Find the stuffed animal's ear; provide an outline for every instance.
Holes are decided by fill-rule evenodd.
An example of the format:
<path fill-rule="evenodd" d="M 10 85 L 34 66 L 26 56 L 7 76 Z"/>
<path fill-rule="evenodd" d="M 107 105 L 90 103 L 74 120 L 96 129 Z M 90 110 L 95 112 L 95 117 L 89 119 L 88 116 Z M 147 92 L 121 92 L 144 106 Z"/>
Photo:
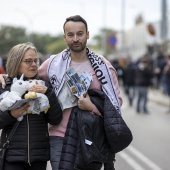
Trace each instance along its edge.
<path fill-rule="evenodd" d="M 17 80 L 16 76 L 13 80 L 13 82 L 14 84 Z"/>
<path fill-rule="evenodd" d="M 24 74 L 22 74 L 20 78 L 20 80 L 24 80 Z"/>

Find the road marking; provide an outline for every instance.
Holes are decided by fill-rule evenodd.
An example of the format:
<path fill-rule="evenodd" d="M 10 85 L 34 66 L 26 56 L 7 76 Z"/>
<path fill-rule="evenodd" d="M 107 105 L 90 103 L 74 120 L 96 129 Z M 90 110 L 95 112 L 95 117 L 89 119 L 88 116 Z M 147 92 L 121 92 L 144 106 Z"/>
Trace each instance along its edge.
<path fill-rule="evenodd" d="M 136 161 L 127 154 L 125 152 L 121 152 L 117 154 L 124 159 L 134 170 L 146 170 L 140 166 Z"/>
<path fill-rule="evenodd" d="M 147 166 L 154 170 L 163 170 L 148 158 L 136 149 L 132 146 L 128 146 L 127 149 L 136 156 L 142 161 L 146 164 L 147 164 Z"/>

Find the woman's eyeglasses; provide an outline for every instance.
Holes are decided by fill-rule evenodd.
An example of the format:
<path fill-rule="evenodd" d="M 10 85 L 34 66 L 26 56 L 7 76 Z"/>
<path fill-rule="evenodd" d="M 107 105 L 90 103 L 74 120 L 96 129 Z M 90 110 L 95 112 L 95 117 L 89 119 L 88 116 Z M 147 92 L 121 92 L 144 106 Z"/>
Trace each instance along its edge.
<path fill-rule="evenodd" d="M 34 59 L 34 60 L 30 58 L 28 59 L 23 60 L 23 62 L 24 62 L 29 66 L 30 66 L 34 63 L 33 62 L 37 65 L 39 65 L 39 63 L 40 63 L 38 58 Z"/>

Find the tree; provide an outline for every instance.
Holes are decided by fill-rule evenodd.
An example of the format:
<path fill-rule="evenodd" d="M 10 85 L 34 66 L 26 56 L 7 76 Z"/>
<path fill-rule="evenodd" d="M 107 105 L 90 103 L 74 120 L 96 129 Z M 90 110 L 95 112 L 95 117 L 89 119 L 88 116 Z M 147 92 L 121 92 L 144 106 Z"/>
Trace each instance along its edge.
<path fill-rule="evenodd" d="M 5 26 L 5 25 L 0 27 L 0 55 L 6 55 L 13 46 L 20 43 L 23 43 L 31 41 L 36 47 L 39 53 L 40 52 L 42 54 L 53 53 L 57 53 L 66 48 L 66 45 L 63 39 L 63 36 L 61 35 L 56 36 L 52 36 L 48 34 L 41 34 L 33 32 L 31 34 L 27 34 L 25 29 L 21 27 Z"/>
<path fill-rule="evenodd" d="M 0 29 L 0 54 L 5 54 L 15 45 L 22 42 L 27 42 L 28 40 L 29 39 L 25 29 L 20 27 L 5 26 L 1 26 Z"/>
<path fill-rule="evenodd" d="M 60 52 L 66 48 L 67 46 L 63 38 L 63 35 L 60 35 L 60 37 L 59 35 L 57 39 L 56 37 L 56 40 L 51 43 L 49 43 L 46 47 L 46 51 L 51 52 L 49 53 L 55 54 Z"/>
<path fill-rule="evenodd" d="M 48 44 L 54 43 L 52 42 L 57 41 L 55 40 L 59 38 L 55 37 L 52 37 L 52 36 L 48 34 L 44 34 L 32 33 L 32 39 L 33 43 L 36 47 L 39 52 L 43 54 L 47 54 L 48 52 L 47 48 L 45 48 L 49 45 Z"/>
<path fill-rule="evenodd" d="M 93 39 L 94 39 L 96 43 L 95 42 L 95 46 L 93 45 L 91 46 L 95 49 L 99 49 L 97 50 L 100 51 L 103 49 L 103 45 L 105 45 L 105 54 L 104 54 L 106 57 L 111 54 L 115 51 L 115 46 L 109 44 L 108 41 L 109 36 L 114 35 L 116 36 L 116 31 L 115 31 L 111 29 L 106 28 L 102 28 L 99 33 L 99 34 L 93 37 Z M 105 37 L 103 36 L 104 34 L 105 36 Z M 105 38 L 105 40 L 102 39 Z M 104 43 L 106 44 L 103 44 Z"/>
<path fill-rule="evenodd" d="M 49 34 L 41 34 L 33 32 L 31 34 L 27 34 L 25 29 L 21 27 L 5 26 L 1 26 L 0 29 L 0 55 L 5 54 L 7 54 L 11 48 L 15 45 L 19 43 L 23 43 L 31 41 L 36 47 L 38 51 L 39 52 L 43 55 L 50 54 L 55 54 L 60 52 L 67 47 L 67 46 L 63 39 L 63 35 L 52 36 Z M 103 47 L 103 35 L 105 35 L 105 47 L 106 47 L 104 56 L 106 56 L 112 53 L 115 49 L 114 45 L 109 45 L 108 40 L 108 36 L 112 35 L 116 35 L 116 31 L 106 28 L 104 28 L 100 30 L 99 34 L 92 38 L 90 43 L 89 41 L 88 45 L 89 47 L 96 52 L 101 51 Z"/>

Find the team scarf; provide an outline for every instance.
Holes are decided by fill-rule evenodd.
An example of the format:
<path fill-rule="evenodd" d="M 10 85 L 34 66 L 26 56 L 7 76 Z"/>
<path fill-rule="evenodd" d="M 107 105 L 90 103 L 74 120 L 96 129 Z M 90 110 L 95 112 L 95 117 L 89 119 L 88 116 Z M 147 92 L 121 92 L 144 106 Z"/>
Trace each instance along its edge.
<path fill-rule="evenodd" d="M 116 90 L 111 73 L 109 68 L 105 63 L 100 56 L 97 55 L 93 52 L 89 50 L 90 49 L 86 47 L 86 51 L 92 66 L 98 79 L 101 83 L 102 87 L 102 89 L 109 98 L 111 102 L 115 107 L 120 114 L 121 114 L 120 105 L 119 100 L 117 95 Z M 65 79 L 65 72 L 69 67 L 71 61 L 71 57 L 69 48 L 62 51 L 62 52 L 56 55 L 53 55 L 50 57 L 50 61 L 48 66 L 47 73 L 49 77 L 50 83 L 51 83 L 56 94 L 57 97 L 60 91 L 63 86 Z"/>

